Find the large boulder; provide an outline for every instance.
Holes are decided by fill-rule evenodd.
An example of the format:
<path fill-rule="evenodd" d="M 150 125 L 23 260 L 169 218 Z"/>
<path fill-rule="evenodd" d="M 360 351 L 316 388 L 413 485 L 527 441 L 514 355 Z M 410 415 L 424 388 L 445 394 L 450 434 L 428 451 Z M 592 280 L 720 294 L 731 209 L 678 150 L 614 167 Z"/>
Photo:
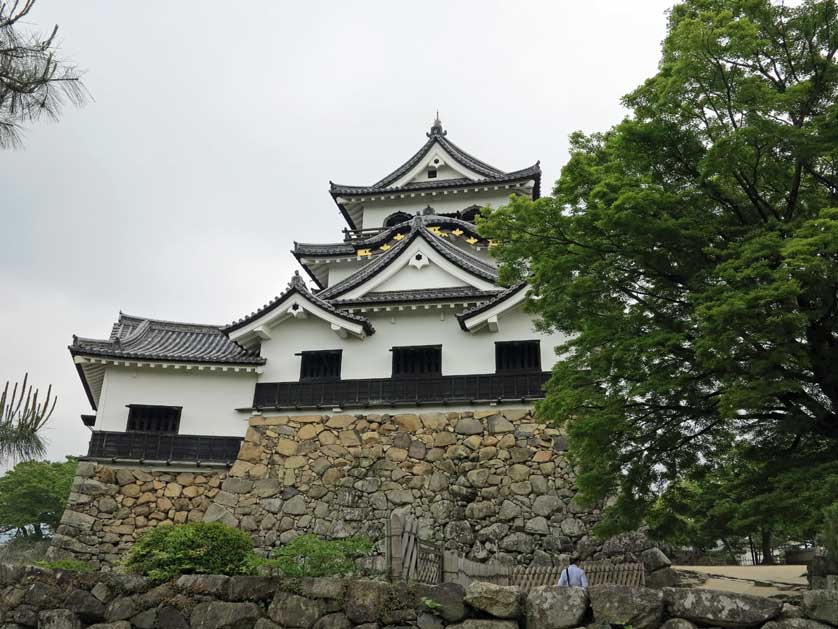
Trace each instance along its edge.
<path fill-rule="evenodd" d="M 389 584 L 383 582 L 362 580 L 352 580 L 347 588 L 345 613 L 353 623 L 357 624 L 377 622 L 387 605 L 391 588 Z"/>
<path fill-rule="evenodd" d="M 630 625 L 636 629 L 652 629 L 657 627 L 661 624 L 664 608 L 664 597 L 662 591 L 648 588 L 619 585 L 600 585 L 589 588 L 589 594 L 595 622 L 616 625 Z"/>
<path fill-rule="evenodd" d="M 653 547 L 646 550 L 640 554 L 640 558 L 647 572 L 651 573 L 662 568 L 666 568 L 670 566 L 671 562 L 667 556 L 657 547 Z"/>
<path fill-rule="evenodd" d="M 802 604 L 804 616 L 808 618 L 828 623 L 834 625 L 838 625 L 838 590 L 810 590 L 805 592 L 804 591 Z"/>
<path fill-rule="evenodd" d="M 460 624 L 450 625 L 449 624 L 447 629 L 518 629 L 518 623 L 513 620 L 501 620 L 479 619 L 469 619 Z"/>
<path fill-rule="evenodd" d="M 497 585 L 489 582 L 474 581 L 466 588 L 464 601 L 472 608 L 486 613 L 497 618 L 509 619 L 518 617 L 521 610 L 522 594 L 517 587 Z"/>
<path fill-rule="evenodd" d="M 587 611 L 588 603 L 588 594 L 583 588 L 569 587 L 541 586 L 532 589 L 527 596 L 525 603 L 525 610 L 526 628 L 531 629 L 568 629 L 579 626 Z"/>
<path fill-rule="evenodd" d="M 78 617 L 72 612 L 66 609 L 52 609 L 54 610 L 41 611 L 38 616 L 38 627 L 42 629 L 81 629 L 82 625 Z"/>
<path fill-rule="evenodd" d="M 262 614 L 259 607 L 253 602 L 239 603 L 211 601 L 198 604 L 191 613 L 191 625 L 192 629 L 251 629 Z"/>
<path fill-rule="evenodd" d="M 671 618 L 661 625 L 661 629 L 697 629 L 697 625 L 694 623 L 688 620 L 680 618 Z"/>
<path fill-rule="evenodd" d="M 466 617 L 467 613 L 464 601 L 465 593 L 465 588 L 457 583 L 445 583 L 435 586 L 417 586 L 417 596 L 419 600 L 424 598 L 434 602 L 433 614 L 442 618 L 447 624 L 458 623 Z"/>
<path fill-rule="evenodd" d="M 711 590 L 697 589 L 667 588 L 663 590 L 668 614 L 673 617 L 685 618 L 698 624 L 734 628 L 759 626 L 779 616 L 782 610 L 782 602 L 776 600 L 750 595 Z"/>
<path fill-rule="evenodd" d="M 762 629 L 830 629 L 829 625 L 817 621 L 804 618 L 783 618 L 778 620 L 769 622 L 764 625 Z"/>
<path fill-rule="evenodd" d="M 326 604 L 320 600 L 312 600 L 302 596 L 286 592 L 277 592 L 268 610 L 269 617 L 283 627 L 290 628 L 308 629 L 326 613 Z"/>

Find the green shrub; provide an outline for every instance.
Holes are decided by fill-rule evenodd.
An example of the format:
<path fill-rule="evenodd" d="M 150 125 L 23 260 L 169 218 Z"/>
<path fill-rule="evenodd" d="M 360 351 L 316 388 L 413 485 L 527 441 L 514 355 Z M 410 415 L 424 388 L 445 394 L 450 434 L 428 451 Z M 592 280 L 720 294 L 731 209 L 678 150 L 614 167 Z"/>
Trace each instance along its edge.
<path fill-rule="evenodd" d="M 374 544 L 366 537 L 356 537 L 339 540 L 323 540 L 312 534 L 306 534 L 298 537 L 275 551 L 271 559 L 253 558 L 250 564 L 252 570 L 262 571 L 266 569 L 270 572 L 276 571 L 290 577 L 315 577 L 347 575 L 357 572 L 356 560 L 370 555 Z"/>
<path fill-rule="evenodd" d="M 77 572 L 84 573 L 93 571 L 93 567 L 83 561 L 71 559 L 61 559 L 63 560 L 49 561 L 41 561 L 35 562 L 35 565 L 42 568 Z"/>
<path fill-rule="evenodd" d="M 154 582 L 163 582 L 182 574 L 240 574 L 244 569 L 245 563 L 252 553 L 252 541 L 248 534 L 238 529 L 227 526 L 219 522 L 207 523 L 195 523 L 173 526 L 159 526 L 142 536 L 133 546 L 127 554 L 124 565 L 128 571 L 146 576 Z"/>
<path fill-rule="evenodd" d="M 826 548 L 828 553 L 831 558 L 838 560 L 838 501 L 824 510 L 824 518 L 823 543 Z"/>

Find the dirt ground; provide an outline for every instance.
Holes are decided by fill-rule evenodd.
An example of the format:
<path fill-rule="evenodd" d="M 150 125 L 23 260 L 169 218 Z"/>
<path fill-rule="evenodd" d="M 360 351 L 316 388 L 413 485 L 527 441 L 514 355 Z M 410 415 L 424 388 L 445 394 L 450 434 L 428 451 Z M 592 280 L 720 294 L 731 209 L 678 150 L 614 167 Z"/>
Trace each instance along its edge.
<path fill-rule="evenodd" d="M 806 565 L 778 565 L 776 566 L 673 566 L 678 572 L 695 573 L 699 576 L 705 576 L 707 580 L 695 587 L 766 596 L 786 596 L 793 597 L 807 588 Z"/>

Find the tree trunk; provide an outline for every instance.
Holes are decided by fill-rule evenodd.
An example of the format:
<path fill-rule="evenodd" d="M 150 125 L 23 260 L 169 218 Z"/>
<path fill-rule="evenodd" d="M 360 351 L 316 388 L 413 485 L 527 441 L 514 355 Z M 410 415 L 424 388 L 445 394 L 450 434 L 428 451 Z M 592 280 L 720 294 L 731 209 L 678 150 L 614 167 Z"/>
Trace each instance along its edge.
<path fill-rule="evenodd" d="M 771 533 L 770 529 L 762 529 L 761 535 L 762 557 L 762 564 L 765 565 L 773 564 L 774 560 L 771 545 Z"/>

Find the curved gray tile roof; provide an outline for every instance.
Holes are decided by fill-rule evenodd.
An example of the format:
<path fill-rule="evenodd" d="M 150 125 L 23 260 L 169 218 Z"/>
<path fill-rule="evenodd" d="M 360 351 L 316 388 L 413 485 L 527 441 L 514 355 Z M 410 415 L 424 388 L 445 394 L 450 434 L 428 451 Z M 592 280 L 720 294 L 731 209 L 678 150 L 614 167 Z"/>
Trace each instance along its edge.
<path fill-rule="evenodd" d="M 71 353 L 116 358 L 155 360 L 179 362 L 194 362 L 236 364 L 265 364 L 265 359 L 232 341 L 225 335 L 220 326 L 166 321 L 133 316 L 120 313 L 119 319 L 114 325 L 109 339 L 91 339 L 74 336 L 73 343 L 69 348 Z"/>
<path fill-rule="evenodd" d="M 370 321 L 365 317 L 341 311 L 337 309 L 330 303 L 321 297 L 310 292 L 298 272 L 295 273 L 287 288 L 283 293 L 264 305 L 259 309 L 223 328 L 224 332 L 228 333 L 244 326 L 280 306 L 293 294 L 300 294 L 319 307 L 345 320 L 361 325 L 367 335 L 372 335 L 375 331 Z"/>

